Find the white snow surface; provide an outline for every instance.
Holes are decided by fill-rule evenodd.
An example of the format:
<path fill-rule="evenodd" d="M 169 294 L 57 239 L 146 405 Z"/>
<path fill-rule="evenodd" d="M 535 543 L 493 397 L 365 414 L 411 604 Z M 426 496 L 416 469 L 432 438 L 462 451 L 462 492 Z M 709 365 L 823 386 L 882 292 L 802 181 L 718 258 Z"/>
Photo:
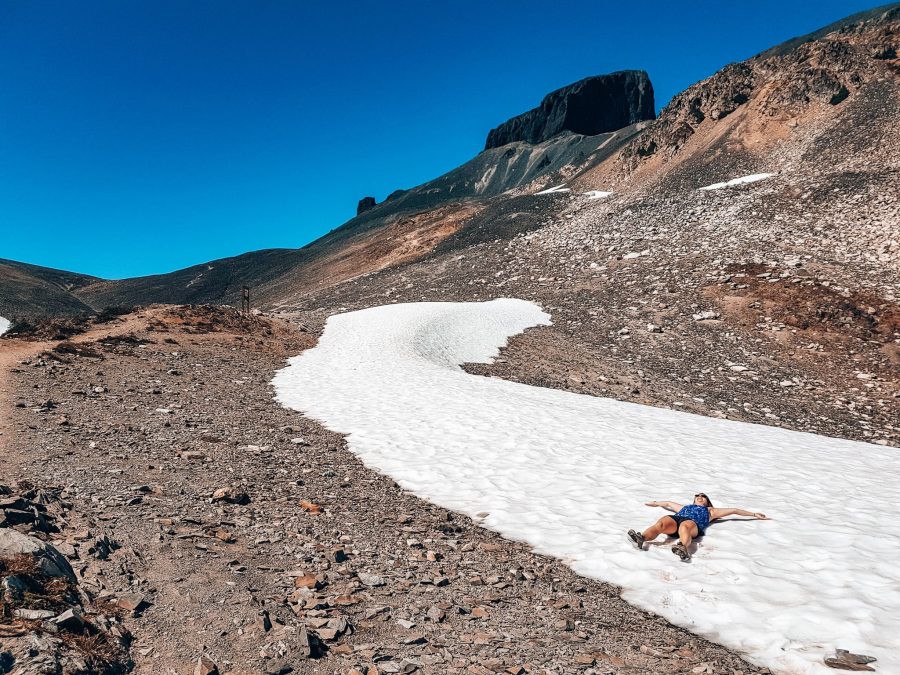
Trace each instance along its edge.
<path fill-rule="evenodd" d="M 560 193 L 570 192 L 571 188 L 565 187 L 565 184 L 560 184 L 535 193 L 537 195 L 542 195 Z"/>
<path fill-rule="evenodd" d="M 566 187 L 566 183 L 551 187 L 535 193 L 535 195 L 543 195 L 563 193 L 571 192 L 571 188 Z M 590 200 L 594 200 L 606 198 L 613 194 L 613 192 L 596 190 L 592 190 L 581 193 Z"/>
<path fill-rule="evenodd" d="M 0 317 L 0 335 L 4 334 L 9 328 L 11 324 L 9 320 L 1 316 Z"/>
<path fill-rule="evenodd" d="M 277 400 L 346 435 L 350 447 L 368 466 L 390 475 L 403 487 L 441 506 L 468 514 L 489 513 L 481 523 L 509 538 L 530 542 L 536 551 L 560 558 L 579 574 L 621 585 L 625 599 L 712 640 L 742 651 L 750 660 L 784 673 L 832 673 L 822 662 L 837 647 L 877 657 L 877 672 L 900 674 L 900 537 L 894 512 L 900 500 L 900 458 L 896 449 L 542 388 L 464 373 L 459 363 L 491 361 L 509 337 L 529 327 L 550 324 L 550 317 L 529 301 L 502 299 L 483 303 L 420 303 L 383 306 L 330 317 L 317 347 L 295 357 L 274 378 Z M 627 528 L 643 529 L 666 511 L 644 507 L 645 501 L 666 500 L 689 503 L 698 490 L 709 494 L 716 506 L 733 506 L 766 512 L 772 521 L 729 519 L 712 525 L 689 564 L 670 553 L 671 541 L 637 552 L 624 537 Z"/>
<path fill-rule="evenodd" d="M 725 182 L 721 182 L 698 188 L 700 190 L 715 190 L 760 181 L 776 175 L 772 173 L 760 173 L 758 174 L 753 174 L 732 179 Z"/>

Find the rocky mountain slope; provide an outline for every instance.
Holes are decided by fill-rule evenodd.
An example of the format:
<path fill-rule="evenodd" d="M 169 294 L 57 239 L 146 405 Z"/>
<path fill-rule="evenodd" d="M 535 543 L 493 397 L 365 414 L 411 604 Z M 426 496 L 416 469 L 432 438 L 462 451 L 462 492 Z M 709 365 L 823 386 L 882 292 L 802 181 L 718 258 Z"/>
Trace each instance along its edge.
<path fill-rule="evenodd" d="M 900 10 L 895 6 L 838 25 L 834 31 L 726 68 L 676 97 L 654 122 L 608 159 L 583 171 L 554 177 L 568 182 L 569 193 L 537 194 L 553 180 L 488 200 L 469 224 L 420 261 L 360 277 L 335 287 L 285 298 L 277 307 L 285 311 L 362 307 L 387 302 L 421 300 L 480 300 L 506 296 L 533 299 L 553 315 L 554 325 L 515 339 L 499 363 L 475 370 L 540 385 L 900 446 L 900 232 L 900 63 L 895 56 L 900 34 Z M 500 224 L 489 236 L 466 240 L 466 233 L 486 222 Z M 604 199 L 592 199 L 591 191 L 612 192 Z M 754 182 L 728 181 L 747 176 Z"/>
<path fill-rule="evenodd" d="M 431 252 L 438 243 L 458 232 L 466 218 L 479 212 L 487 199 L 530 184 L 547 176 L 569 172 L 578 167 L 592 166 L 608 158 L 642 128 L 641 121 L 653 118 L 653 92 L 648 77 L 640 70 L 584 79 L 547 96 L 541 108 L 528 112 L 491 132 L 489 148 L 465 164 L 419 187 L 395 191 L 380 205 L 370 198 L 361 200 L 357 217 L 301 249 L 263 250 L 201 264 L 170 273 L 123 280 L 102 280 L 72 275 L 78 280 L 46 288 L 46 296 L 28 291 L 20 279 L 8 274 L 0 300 L 0 314 L 14 318 L 33 318 L 51 315 L 82 313 L 114 306 L 128 306 L 152 303 L 239 302 L 242 285 L 252 286 L 254 299 L 265 306 L 301 289 L 311 291 L 358 275 L 421 258 Z M 524 125 L 532 130 L 521 133 L 509 130 Z M 506 138 L 500 147 L 498 134 Z M 68 273 L 54 272 L 60 278 Z"/>
<path fill-rule="evenodd" d="M 900 147 L 900 62 L 897 58 L 900 10 L 896 4 L 853 17 L 724 69 L 675 97 L 656 119 L 606 134 L 583 136 L 566 131 L 535 145 L 521 140 L 486 150 L 461 167 L 420 187 L 396 193 L 304 249 L 255 252 L 155 277 L 78 285 L 70 292 L 77 302 L 94 307 L 155 302 L 238 302 L 241 284 L 251 285 L 255 306 L 289 313 L 299 309 L 326 314 L 340 308 L 404 300 L 474 300 L 500 296 L 535 298 L 554 316 L 555 325 L 514 341 L 509 354 L 521 353 L 519 365 L 496 366 L 504 375 L 542 384 L 851 437 L 896 443 L 898 336 L 900 281 Z M 756 182 L 727 182 L 750 175 Z"/>
<path fill-rule="evenodd" d="M 76 290 L 99 280 L 94 277 L 7 260 L 0 259 L 0 315 L 9 318 L 50 318 L 60 316 L 84 316 L 92 314 L 94 309 L 73 295 Z"/>
<path fill-rule="evenodd" d="M 101 281 L 78 290 L 76 298 L 98 309 L 111 305 L 163 302 L 239 302 L 241 285 L 251 285 L 255 299 L 265 307 L 301 290 L 312 291 L 362 274 L 427 256 L 437 244 L 461 229 L 467 218 L 479 212 L 490 198 L 523 187 L 550 175 L 566 173 L 574 167 L 591 166 L 611 156 L 641 128 L 637 124 L 612 132 L 595 136 L 585 136 L 564 132 L 536 146 L 522 141 L 485 151 L 456 169 L 421 186 L 392 194 L 382 203 L 363 209 L 357 217 L 303 248 L 260 251 L 211 262 L 167 274 L 117 281 Z"/>

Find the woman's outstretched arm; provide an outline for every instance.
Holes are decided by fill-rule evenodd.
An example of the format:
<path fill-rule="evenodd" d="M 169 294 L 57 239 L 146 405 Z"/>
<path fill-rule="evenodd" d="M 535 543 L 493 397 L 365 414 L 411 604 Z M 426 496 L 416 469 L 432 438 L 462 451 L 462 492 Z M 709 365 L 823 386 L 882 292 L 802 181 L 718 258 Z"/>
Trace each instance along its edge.
<path fill-rule="evenodd" d="M 712 508 L 710 511 L 710 520 L 713 520 L 731 515 L 736 515 L 755 518 L 758 519 L 769 519 L 765 514 L 758 512 L 753 512 L 737 508 Z"/>
<path fill-rule="evenodd" d="M 653 501 L 645 504 L 651 507 L 661 507 L 670 511 L 675 512 L 679 511 L 684 505 L 669 501 Z"/>

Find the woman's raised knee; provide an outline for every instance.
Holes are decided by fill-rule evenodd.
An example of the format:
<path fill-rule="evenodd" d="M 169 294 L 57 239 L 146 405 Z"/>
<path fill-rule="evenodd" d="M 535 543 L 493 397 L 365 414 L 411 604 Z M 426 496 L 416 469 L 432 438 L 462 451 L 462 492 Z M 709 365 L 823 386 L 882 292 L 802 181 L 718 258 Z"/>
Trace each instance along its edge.
<path fill-rule="evenodd" d="M 678 532 L 681 533 L 683 532 L 691 535 L 695 535 L 698 532 L 696 524 L 691 521 L 683 521 L 678 528 Z"/>

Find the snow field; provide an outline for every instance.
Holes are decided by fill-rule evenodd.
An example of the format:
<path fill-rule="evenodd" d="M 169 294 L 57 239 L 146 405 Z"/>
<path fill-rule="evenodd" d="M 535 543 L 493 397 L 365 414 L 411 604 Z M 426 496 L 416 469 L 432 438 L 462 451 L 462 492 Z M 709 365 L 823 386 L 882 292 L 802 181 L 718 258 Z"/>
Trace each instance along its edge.
<path fill-rule="evenodd" d="M 594 200 L 603 199 L 611 195 L 613 193 L 606 191 L 593 190 L 583 193 L 589 200 Z"/>
<path fill-rule="evenodd" d="M 580 574 L 621 585 L 624 599 L 708 638 L 743 652 L 753 661 L 784 673 L 831 673 L 821 660 L 839 647 L 878 657 L 877 671 L 900 674 L 900 538 L 892 511 L 900 500 L 900 465 L 896 449 L 714 418 L 470 375 L 457 364 L 490 361 L 509 337 L 532 326 L 549 325 L 550 317 L 529 301 L 505 299 L 482 303 L 421 303 L 388 305 L 330 317 L 318 346 L 294 358 L 274 378 L 277 400 L 348 436 L 349 446 L 368 466 L 390 475 L 403 487 L 435 503 L 471 515 L 488 512 L 482 523 L 510 538 L 529 542 L 538 552 L 559 557 Z M 688 503 L 698 490 L 708 493 L 717 507 L 734 506 L 767 513 L 773 521 L 732 519 L 711 525 L 690 563 L 682 563 L 670 552 L 671 540 L 638 552 L 625 539 L 627 528 L 643 529 L 667 512 L 643 506 L 645 501 L 666 500 Z"/>
<path fill-rule="evenodd" d="M 744 184 L 747 184 L 763 180 L 776 175 L 772 173 L 758 173 L 736 178 L 730 180 L 725 182 L 721 182 L 698 188 L 700 190 L 714 190 L 731 187 Z"/>
<path fill-rule="evenodd" d="M 541 195 L 570 192 L 571 188 L 565 187 L 565 183 L 560 185 L 551 187 L 541 191 L 534 193 L 537 195 Z"/>
<path fill-rule="evenodd" d="M 11 322 L 7 319 L 1 316 L 0 317 L 0 335 L 4 334 L 10 328 Z"/>
<path fill-rule="evenodd" d="M 545 195 L 571 192 L 571 188 L 566 187 L 566 183 L 551 187 L 535 193 L 535 195 Z M 587 200 L 596 200 L 606 198 L 613 194 L 612 192 L 596 190 L 590 190 L 581 194 L 589 199 Z"/>

